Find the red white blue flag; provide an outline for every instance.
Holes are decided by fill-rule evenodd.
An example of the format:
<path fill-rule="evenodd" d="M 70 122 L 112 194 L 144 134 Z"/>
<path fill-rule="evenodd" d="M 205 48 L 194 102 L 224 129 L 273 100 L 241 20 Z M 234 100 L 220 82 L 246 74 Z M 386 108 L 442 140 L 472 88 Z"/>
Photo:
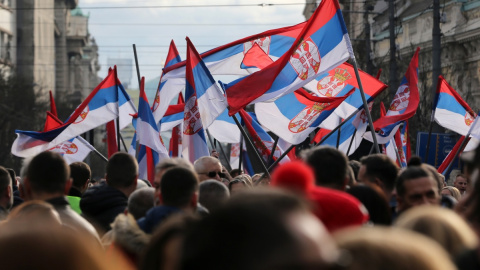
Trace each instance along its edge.
<path fill-rule="evenodd" d="M 470 107 L 450 85 L 446 81 L 441 75 L 438 80 L 436 96 L 434 119 L 441 126 L 459 134 L 465 136 L 468 132 L 477 115 Z"/>
<path fill-rule="evenodd" d="M 54 129 L 45 132 L 25 131 L 16 130 L 17 137 L 12 146 L 12 154 L 21 157 L 26 157 L 33 156 L 41 152 L 49 149 L 61 143 L 71 139 L 94 128 L 104 124 L 118 117 L 120 120 L 120 128 L 124 128 L 131 123 L 131 114 L 136 114 L 136 109 L 117 77 L 116 68 L 109 71 L 108 75 L 76 109 L 65 123 Z"/>
<path fill-rule="evenodd" d="M 174 81 L 168 81 L 168 79 L 162 80 L 164 76 L 164 71 L 162 74 L 155 97 L 152 107 L 152 110 L 156 123 L 160 122 L 167 110 L 170 103 L 181 91 L 184 87 L 184 81 L 180 86 L 175 87 Z M 173 40 L 172 40 L 170 44 L 169 50 L 164 64 L 164 68 L 167 68 L 177 63 L 181 62 L 180 56 Z"/>
<path fill-rule="evenodd" d="M 227 85 L 226 92 L 230 116 L 251 103 L 269 101 L 294 91 L 305 85 L 320 75 L 327 72 L 343 63 L 354 55 L 339 5 L 337 0 L 323 0 L 291 47 L 281 58 L 259 71 Z"/>
<path fill-rule="evenodd" d="M 309 135 L 313 131 L 348 97 L 350 93 L 342 97 L 318 97 L 313 95 L 302 89 L 300 89 L 293 93 L 290 93 L 272 102 L 263 102 L 255 104 L 255 112 L 260 123 L 272 132 L 284 140 L 292 144 L 298 144 L 304 141 Z"/>
<path fill-rule="evenodd" d="M 185 101 L 183 131 L 183 136 L 182 140 L 183 146 L 183 157 L 189 159 L 192 163 L 200 157 L 209 155 L 204 128 L 206 128 L 226 109 L 226 102 L 221 89 L 216 84 L 213 78 L 190 40 L 187 37 L 187 61 L 186 65 L 185 96 Z"/>
<path fill-rule="evenodd" d="M 394 135 L 400 126 L 401 122 L 410 118 L 415 114 L 419 103 L 418 78 L 418 56 L 420 48 L 417 49 L 412 58 L 406 73 L 401 83 L 385 116 L 381 117 L 373 123 L 376 131 L 380 131 L 377 134 L 377 140 L 379 144 L 386 144 Z M 373 141 L 371 133 L 365 133 L 364 137 L 368 140 Z"/>

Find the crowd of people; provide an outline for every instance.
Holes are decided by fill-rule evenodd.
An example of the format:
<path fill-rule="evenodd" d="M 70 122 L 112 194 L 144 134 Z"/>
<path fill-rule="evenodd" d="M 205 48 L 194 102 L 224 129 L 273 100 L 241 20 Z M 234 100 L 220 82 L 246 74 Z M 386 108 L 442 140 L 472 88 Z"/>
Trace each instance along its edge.
<path fill-rule="evenodd" d="M 151 183 L 139 178 L 138 165 L 134 157 L 122 152 L 112 155 L 108 161 L 104 180 L 93 183 L 89 166 L 81 161 L 69 164 L 55 152 L 43 152 L 25 161 L 18 177 L 14 170 L 0 167 L 0 259 L 1 269 L 200 269 L 256 269 L 260 270 L 281 269 L 420 269 L 424 270 L 480 269 L 480 181 L 478 181 L 480 165 L 480 150 L 463 158 L 463 172 L 457 175 L 451 187 L 433 166 L 422 163 L 418 157 L 412 158 L 406 168 L 401 168 L 385 154 L 372 154 L 355 161 L 349 161 L 346 155 L 334 148 L 321 146 L 302 151 L 297 160 L 281 164 L 270 174 L 248 175 L 239 170 L 227 171 L 215 155 L 201 157 L 193 163 L 181 158 L 164 159 L 156 167 L 155 180 Z"/>

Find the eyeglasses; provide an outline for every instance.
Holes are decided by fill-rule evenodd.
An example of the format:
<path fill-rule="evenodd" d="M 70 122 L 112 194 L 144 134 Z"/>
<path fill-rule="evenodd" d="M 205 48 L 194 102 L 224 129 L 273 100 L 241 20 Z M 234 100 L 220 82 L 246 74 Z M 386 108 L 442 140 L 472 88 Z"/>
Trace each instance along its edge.
<path fill-rule="evenodd" d="M 223 178 L 225 177 L 225 173 L 213 171 L 205 173 L 198 173 L 200 174 L 204 174 L 211 178 L 214 178 L 217 174 L 221 177 L 219 178 Z"/>

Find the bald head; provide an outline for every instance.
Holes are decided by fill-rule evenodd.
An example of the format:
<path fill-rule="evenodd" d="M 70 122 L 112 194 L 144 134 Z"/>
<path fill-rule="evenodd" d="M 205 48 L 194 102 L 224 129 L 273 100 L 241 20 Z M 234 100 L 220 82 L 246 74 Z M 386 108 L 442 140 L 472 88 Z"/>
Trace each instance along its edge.
<path fill-rule="evenodd" d="M 196 160 L 194 164 L 194 168 L 199 178 L 200 182 L 210 179 L 215 179 L 219 181 L 221 181 L 221 177 L 220 175 L 222 171 L 222 166 L 219 160 L 216 158 L 208 156 L 204 156 Z"/>

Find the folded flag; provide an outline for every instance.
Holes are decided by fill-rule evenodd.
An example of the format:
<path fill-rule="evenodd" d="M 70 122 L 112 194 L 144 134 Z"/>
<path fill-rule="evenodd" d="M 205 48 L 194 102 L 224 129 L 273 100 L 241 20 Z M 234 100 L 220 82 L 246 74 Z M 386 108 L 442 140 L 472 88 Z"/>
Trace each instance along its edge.
<path fill-rule="evenodd" d="M 272 100 L 296 90 L 305 85 L 321 74 L 327 72 L 341 64 L 354 55 L 339 5 L 337 0 L 323 0 L 291 47 L 282 57 L 265 68 L 227 86 L 226 93 L 229 106 L 229 114 L 232 115 L 248 104 Z"/>
<path fill-rule="evenodd" d="M 278 136 L 284 140 L 292 144 L 298 144 L 304 141 L 309 135 L 313 131 L 348 97 L 350 93 L 342 97 L 319 97 L 315 96 L 300 88 L 296 92 L 288 94 L 272 102 L 264 102 L 255 104 L 255 112 L 260 123 Z"/>
<path fill-rule="evenodd" d="M 450 85 L 446 81 L 442 76 L 439 76 L 437 87 L 435 107 L 434 118 L 437 123 L 441 126 L 464 136 L 468 133 L 473 122 L 477 115 L 470 107 Z"/>
<path fill-rule="evenodd" d="M 65 123 L 54 129 L 45 132 L 25 131 L 16 130 L 17 137 L 12 146 L 12 154 L 21 157 L 27 157 L 32 156 L 49 149 L 59 144 L 119 117 L 120 119 L 120 128 L 126 127 L 131 121 L 131 114 L 137 113 L 135 107 L 117 77 L 115 69 L 109 71 L 108 75 L 77 108 Z"/>

